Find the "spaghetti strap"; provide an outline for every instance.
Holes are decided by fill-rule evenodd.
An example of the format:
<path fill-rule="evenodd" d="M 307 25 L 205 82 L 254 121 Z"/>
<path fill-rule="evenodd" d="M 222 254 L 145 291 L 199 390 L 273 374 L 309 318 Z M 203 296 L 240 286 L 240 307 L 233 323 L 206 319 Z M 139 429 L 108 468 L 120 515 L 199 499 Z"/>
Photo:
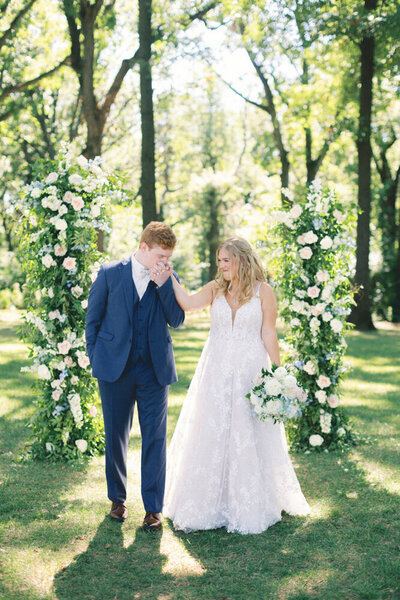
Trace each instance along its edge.
<path fill-rule="evenodd" d="M 260 290 L 262 283 L 263 282 L 259 282 L 257 287 L 255 295 L 256 297 L 260 297 Z"/>

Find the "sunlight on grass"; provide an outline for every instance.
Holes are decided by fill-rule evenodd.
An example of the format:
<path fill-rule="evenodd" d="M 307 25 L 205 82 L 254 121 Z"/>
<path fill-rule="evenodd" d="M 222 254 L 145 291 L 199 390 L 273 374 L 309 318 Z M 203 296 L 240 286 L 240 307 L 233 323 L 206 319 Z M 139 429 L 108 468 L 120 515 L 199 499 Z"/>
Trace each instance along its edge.
<path fill-rule="evenodd" d="M 398 468 L 392 467 L 389 465 L 370 458 L 366 459 L 361 452 L 356 450 L 352 452 L 352 456 L 360 468 L 364 471 L 366 480 L 370 483 L 377 484 L 388 492 L 392 494 L 400 495 L 400 476 Z M 400 444 L 396 444 L 398 453 L 400 450 Z"/>
<path fill-rule="evenodd" d="M 195 575 L 199 576 L 203 575 L 206 571 L 198 560 L 192 557 L 179 538 L 176 537 L 171 529 L 164 527 L 160 548 L 160 552 L 165 555 L 168 559 L 162 570 L 163 574 L 168 573 L 175 576 L 191 576 Z"/>
<path fill-rule="evenodd" d="M 286 599 L 291 597 L 292 595 L 300 600 L 308 600 L 308 598 L 317 598 L 313 593 L 317 589 L 335 575 L 335 570 L 332 568 L 319 568 L 321 569 L 310 568 L 304 572 L 296 574 L 292 574 L 281 581 L 275 596 L 276 600 Z M 317 600 L 323 600 L 319 595 Z M 304 594 L 313 594 L 312 597 Z M 296 592 L 301 594 L 297 596 Z"/>

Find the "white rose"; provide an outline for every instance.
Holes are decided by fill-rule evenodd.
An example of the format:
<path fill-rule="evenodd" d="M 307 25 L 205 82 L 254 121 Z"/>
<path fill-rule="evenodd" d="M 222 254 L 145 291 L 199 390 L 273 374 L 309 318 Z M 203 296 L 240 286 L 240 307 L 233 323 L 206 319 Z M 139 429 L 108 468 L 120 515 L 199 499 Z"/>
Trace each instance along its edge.
<path fill-rule="evenodd" d="M 45 183 L 49 185 L 54 183 L 56 182 L 58 178 L 58 174 L 55 172 L 53 172 L 49 174 L 45 180 Z"/>
<path fill-rule="evenodd" d="M 267 395 L 276 396 L 278 396 L 281 392 L 281 386 L 278 380 L 274 378 L 270 377 L 266 379 L 264 386 Z"/>
<path fill-rule="evenodd" d="M 306 244 L 310 244 L 315 242 L 318 240 L 318 236 L 313 233 L 315 232 L 309 231 L 303 235 L 304 240 Z"/>
<path fill-rule="evenodd" d="M 31 192 L 31 197 L 36 199 L 39 198 L 42 192 L 40 188 L 34 187 Z"/>
<path fill-rule="evenodd" d="M 318 390 L 315 394 L 315 396 L 320 404 L 324 404 L 326 401 L 326 392 L 323 390 Z"/>
<path fill-rule="evenodd" d="M 333 317 L 333 316 L 330 312 L 326 312 L 322 315 L 322 319 L 326 322 L 329 322 Z"/>
<path fill-rule="evenodd" d="M 325 236 L 321 241 L 321 248 L 325 250 L 330 248 L 331 247 L 333 243 L 332 239 L 328 236 Z"/>
<path fill-rule="evenodd" d="M 285 387 L 286 388 L 293 388 L 297 386 L 297 382 L 296 378 L 292 375 L 291 376 L 290 374 L 283 378 L 283 384 Z"/>
<path fill-rule="evenodd" d="M 56 244 L 54 248 L 54 252 L 56 256 L 63 256 L 66 254 L 67 250 L 67 248 L 58 244 Z"/>
<path fill-rule="evenodd" d="M 335 209 L 333 212 L 333 215 L 335 218 L 339 223 L 343 221 L 345 218 L 345 217 L 342 212 L 338 211 L 340 210 Z"/>
<path fill-rule="evenodd" d="M 296 219 L 302 214 L 303 210 L 299 205 L 294 205 L 289 212 L 289 213 L 292 218 L 292 219 Z"/>
<path fill-rule="evenodd" d="M 320 288 L 316 286 L 311 286 L 313 287 L 308 287 L 307 292 L 308 296 L 314 299 L 317 298 L 320 293 Z"/>
<path fill-rule="evenodd" d="M 306 260 L 310 259 L 313 253 L 310 247 L 306 246 L 300 250 L 299 254 L 302 259 Z"/>
<path fill-rule="evenodd" d="M 293 318 L 290 322 L 290 326 L 292 327 L 296 327 L 301 325 L 301 323 L 299 319 L 297 318 Z"/>
<path fill-rule="evenodd" d="M 342 427 L 340 427 L 339 429 L 338 427 L 337 433 L 340 437 L 341 436 L 346 434 L 346 430 Z"/>
<path fill-rule="evenodd" d="M 97 411 L 98 412 L 96 407 L 92 405 L 89 405 L 89 414 L 91 417 L 95 417 L 97 415 Z"/>
<path fill-rule="evenodd" d="M 86 169 L 88 165 L 88 161 L 83 155 L 79 155 L 76 161 L 79 166 L 84 169 Z"/>
<path fill-rule="evenodd" d="M 70 191 L 66 191 L 63 197 L 63 201 L 67 203 L 71 203 L 73 199 L 76 196 Z"/>
<path fill-rule="evenodd" d="M 331 429 L 331 423 L 332 415 L 328 413 L 325 413 L 320 416 L 320 423 L 321 431 L 324 433 L 330 433 Z"/>
<path fill-rule="evenodd" d="M 253 384 L 254 386 L 258 386 L 262 384 L 263 380 L 263 378 L 261 374 L 257 374 L 254 378 L 253 380 Z"/>
<path fill-rule="evenodd" d="M 48 314 L 50 320 L 52 320 L 56 319 L 60 317 L 60 313 L 58 309 L 54 311 L 50 311 Z"/>
<path fill-rule="evenodd" d="M 60 218 L 56 220 L 54 224 L 55 228 L 59 230 L 60 231 L 64 231 L 67 229 L 68 225 L 66 221 L 64 219 Z"/>
<path fill-rule="evenodd" d="M 61 203 L 58 208 L 58 212 L 59 216 L 61 216 L 67 213 L 68 211 L 67 207 L 63 204 Z"/>
<path fill-rule="evenodd" d="M 251 392 L 250 397 L 251 404 L 256 407 L 258 406 L 259 407 L 262 405 L 263 399 L 259 396 Z"/>
<path fill-rule="evenodd" d="M 84 356 L 80 356 L 78 359 L 78 363 L 81 368 L 86 369 L 89 365 L 90 363 L 88 357 Z"/>
<path fill-rule="evenodd" d="M 58 350 L 60 354 L 68 354 L 68 353 L 71 348 L 71 343 L 66 340 L 64 340 L 64 341 L 57 344 Z"/>
<path fill-rule="evenodd" d="M 320 327 L 320 322 L 318 318 L 317 317 L 313 317 L 310 322 L 310 328 L 315 331 Z"/>
<path fill-rule="evenodd" d="M 40 364 L 38 368 L 38 376 L 42 378 L 48 380 L 51 378 L 51 374 L 47 366 L 43 364 Z"/>
<path fill-rule="evenodd" d="M 76 259 L 71 257 L 66 257 L 63 261 L 62 265 L 68 270 L 71 270 L 69 271 L 76 269 Z"/>
<path fill-rule="evenodd" d="M 47 268 L 48 268 L 56 264 L 54 260 L 50 254 L 46 254 L 42 257 L 41 261 L 43 265 Z"/>
<path fill-rule="evenodd" d="M 58 401 L 62 394 L 62 390 L 58 389 L 57 389 L 52 392 L 52 399 L 56 401 Z"/>
<path fill-rule="evenodd" d="M 311 361 L 307 361 L 309 362 L 306 362 L 303 368 L 304 371 L 310 375 L 312 375 L 316 373 L 316 371 L 314 363 Z"/>
<path fill-rule="evenodd" d="M 82 295 L 83 291 L 83 289 L 79 286 L 75 286 L 71 288 L 71 292 L 73 296 L 77 298 Z"/>
<path fill-rule="evenodd" d="M 99 206 L 97 205 L 93 205 L 91 208 L 91 213 L 94 218 L 98 218 L 96 217 L 100 216 L 101 210 Z"/>
<path fill-rule="evenodd" d="M 275 377 L 280 381 L 284 379 L 288 374 L 287 370 L 284 367 L 280 366 L 274 372 L 274 377 Z"/>
<path fill-rule="evenodd" d="M 81 300 L 81 305 L 83 309 L 86 309 L 88 304 L 88 300 L 87 299 L 82 301 Z"/>
<path fill-rule="evenodd" d="M 339 399 L 337 395 L 333 394 L 331 394 L 328 398 L 328 403 L 331 408 L 335 408 L 338 407 L 339 403 Z"/>
<path fill-rule="evenodd" d="M 329 272 L 325 270 L 318 270 L 316 274 L 316 277 L 317 281 L 321 283 L 329 280 Z"/>
<path fill-rule="evenodd" d="M 322 375 L 320 375 L 317 381 L 317 385 L 321 388 L 325 388 L 330 386 L 331 385 L 331 381 L 329 377 Z"/>
<path fill-rule="evenodd" d="M 330 324 L 332 328 L 335 333 L 339 333 L 342 329 L 343 327 L 343 323 L 339 320 L 335 318 L 330 322 Z"/>
<path fill-rule="evenodd" d="M 75 211 L 79 211 L 84 207 L 84 203 L 83 199 L 79 196 L 78 196 L 74 198 L 71 203 Z"/>
<path fill-rule="evenodd" d="M 301 245 L 304 245 L 306 243 L 304 238 L 304 234 L 303 234 L 297 237 L 297 243 Z"/>
<path fill-rule="evenodd" d="M 87 450 L 88 445 L 86 440 L 82 439 L 78 439 L 80 440 L 76 440 L 75 443 L 79 450 L 83 453 Z"/>
<path fill-rule="evenodd" d="M 321 435 L 317 434 L 315 434 L 310 436 L 309 441 L 310 445 L 316 447 L 314 446 L 319 446 L 323 444 L 324 439 Z"/>
<path fill-rule="evenodd" d="M 69 183 L 72 185 L 76 186 L 80 186 L 82 183 L 82 177 L 78 174 L 73 174 L 69 176 Z"/>

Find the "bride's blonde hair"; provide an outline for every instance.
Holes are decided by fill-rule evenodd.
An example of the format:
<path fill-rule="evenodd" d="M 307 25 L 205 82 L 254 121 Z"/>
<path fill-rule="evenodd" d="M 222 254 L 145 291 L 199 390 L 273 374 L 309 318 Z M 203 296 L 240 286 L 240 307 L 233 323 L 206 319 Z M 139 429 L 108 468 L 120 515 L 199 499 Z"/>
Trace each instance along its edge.
<path fill-rule="evenodd" d="M 238 281 L 238 300 L 241 305 L 250 300 L 254 293 L 254 288 L 256 281 L 266 281 L 266 274 L 259 258 L 248 241 L 240 237 L 231 237 L 222 243 L 217 250 L 217 261 L 221 249 L 225 250 L 232 261 L 231 268 L 236 268 L 236 277 Z M 231 282 L 224 279 L 220 270 L 215 279 L 217 285 L 216 296 L 225 295 L 231 288 Z"/>

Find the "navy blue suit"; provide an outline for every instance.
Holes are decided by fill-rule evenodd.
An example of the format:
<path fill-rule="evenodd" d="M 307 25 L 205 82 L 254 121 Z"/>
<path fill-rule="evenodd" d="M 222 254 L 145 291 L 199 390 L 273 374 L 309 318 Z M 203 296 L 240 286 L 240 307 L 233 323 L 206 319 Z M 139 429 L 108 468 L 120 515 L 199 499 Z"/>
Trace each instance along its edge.
<path fill-rule="evenodd" d="M 102 265 L 90 291 L 88 303 L 85 332 L 87 348 L 93 375 L 98 381 L 102 403 L 106 438 L 106 473 L 109 499 L 115 502 L 126 501 L 126 462 L 128 442 L 133 416 L 134 405 L 137 401 L 142 440 L 142 496 L 146 511 L 161 512 L 164 493 L 166 457 L 166 427 L 168 386 L 177 380 L 171 337 L 167 326 L 178 328 L 184 321 L 184 313 L 176 301 L 170 278 L 160 288 L 151 280 L 145 293 L 140 300 L 133 281 L 131 259 L 121 261 Z"/>

